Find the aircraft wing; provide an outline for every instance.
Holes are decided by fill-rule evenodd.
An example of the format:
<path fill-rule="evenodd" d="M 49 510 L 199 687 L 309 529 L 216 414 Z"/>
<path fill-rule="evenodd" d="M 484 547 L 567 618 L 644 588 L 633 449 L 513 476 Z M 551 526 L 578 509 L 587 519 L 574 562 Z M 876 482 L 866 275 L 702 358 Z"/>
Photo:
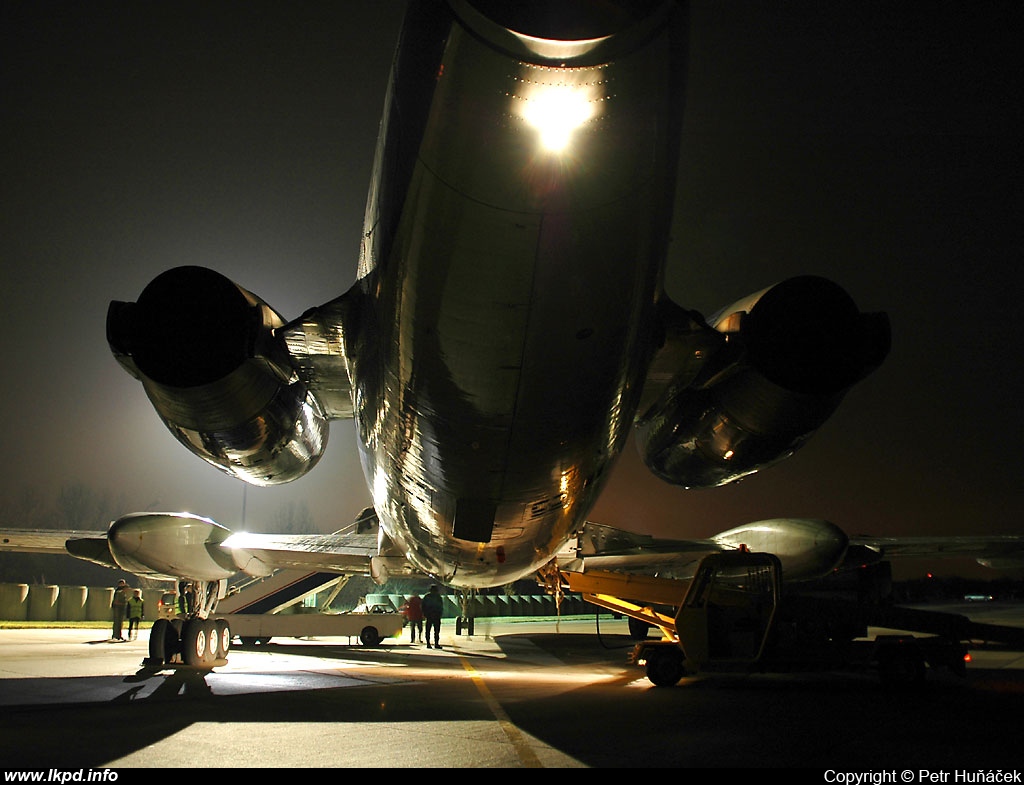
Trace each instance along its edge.
<path fill-rule="evenodd" d="M 567 571 L 583 572 L 590 570 L 641 574 L 683 581 L 692 577 L 700 560 L 712 553 L 731 550 L 744 550 L 772 553 L 778 557 L 788 581 L 804 581 L 827 575 L 842 564 L 848 548 L 849 538 L 838 526 L 822 519 L 776 518 L 752 522 L 719 533 L 708 539 L 688 540 L 658 539 L 603 525 L 588 522 L 576 538 L 574 552 L 559 560 L 560 568 Z"/>
<path fill-rule="evenodd" d="M 787 581 L 803 581 L 823 577 L 833 572 L 900 558 L 970 558 L 987 567 L 999 570 L 1024 570 L 1024 536 L 927 536 L 901 537 L 849 536 L 835 524 L 819 519 L 777 518 L 748 523 L 702 540 L 664 540 L 592 523 L 586 524 L 569 551 L 564 552 L 559 560 L 560 569 L 572 571 L 600 570 L 681 579 L 691 578 L 697 564 L 704 556 L 717 551 L 741 549 L 771 553 L 779 557 Z"/>
<path fill-rule="evenodd" d="M 0 552 L 37 553 L 67 555 L 68 551 L 66 547 L 67 540 L 92 539 L 105 540 L 105 533 L 100 531 L 78 530 L 16 529 L 2 529 L 0 533 Z"/>
<path fill-rule="evenodd" d="M 863 553 L 873 561 L 896 558 L 973 558 L 981 565 L 997 569 L 1024 568 L 1024 536 L 1015 535 L 880 537 L 865 535 L 857 535 L 850 538 L 851 553 Z"/>
<path fill-rule="evenodd" d="M 606 572 L 631 573 L 683 580 L 691 578 L 700 560 L 709 553 L 721 551 L 724 546 L 712 540 L 674 540 L 658 539 L 605 525 L 588 522 L 577 536 L 559 555 L 557 562 L 559 569 L 570 572 L 585 572 L 598 570 Z"/>
<path fill-rule="evenodd" d="M 216 581 L 229 578 L 240 572 L 263 578 L 280 569 L 312 570 L 350 575 L 369 575 L 382 584 L 390 575 L 417 574 L 403 557 L 383 554 L 378 539 L 379 529 L 372 509 L 366 509 L 349 529 L 331 534 L 266 534 L 230 531 L 213 521 L 186 513 L 132 513 L 113 521 L 107 532 L 9 529 L 0 531 L 0 551 L 52 554 L 67 554 L 112 568 L 144 576 Z"/>
<path fill-rule="evenodd" d="M 379 581 L 398 574 L 419 574 L 404 558 L 378 556 L 377 535 L 322 534 L 284 535 L 249 533 L 233 533 L 218 546 L 220 550 L 230 553 L 237 564 L 252 560 L 243 571 L 258 574 L 279 569 L 317 570 L 352 575 L 368 575 Z M 252 562 L 258 563 L 261 567 L 256 570 Z"/>

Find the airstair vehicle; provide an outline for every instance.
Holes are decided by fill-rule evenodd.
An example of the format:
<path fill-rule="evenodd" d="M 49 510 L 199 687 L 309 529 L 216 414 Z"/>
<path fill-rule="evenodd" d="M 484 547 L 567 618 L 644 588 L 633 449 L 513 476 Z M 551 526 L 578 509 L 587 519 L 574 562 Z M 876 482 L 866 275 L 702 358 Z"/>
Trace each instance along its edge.
<path fill-rule="evenodd" d="M 566 586 L 597 606 L 628 616 L 634 638 L 645 638 L 650 627 L 661 631 L 660 640 L 641 640 L 635 647 L 630 661 L 645 667 L 648 678 L 657 686 L 674 686 L 687 674 L 707 673 L 796 672 L 816 670 L 875 670 L 889 685 L 922 681 L 928 669 L 946 668 L 959 675 L 965 675 L 969 641 L 984 640 L 1018 645 L 1024 643 L 1024 629 L 974 623 L 962 615 L 802 594 L 783 584 L 780 561 L 773 555 L 742 550 L 715 553 L 704 558 L 690 581 L 606 572 L 562 572 Z M 893 633 L 869 636 L 869 628 L 885 628 Z"/>

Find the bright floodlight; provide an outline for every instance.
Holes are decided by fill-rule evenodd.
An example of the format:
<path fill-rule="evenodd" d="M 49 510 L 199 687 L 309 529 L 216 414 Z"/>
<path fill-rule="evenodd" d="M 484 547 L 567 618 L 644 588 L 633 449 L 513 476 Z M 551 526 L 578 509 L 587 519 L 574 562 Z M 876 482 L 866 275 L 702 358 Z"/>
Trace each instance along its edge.
<path fill-rule="evenodd" d="M 549 86 L 531 96 L 525 106 L 523 116 L 527 123 L 538 130 L 542 147 L 551 152 L 562 152 L 567 148 L 573 131 L 591 118 L 593 112 L 591 103 L 581 90 L 564 86 Z"/>

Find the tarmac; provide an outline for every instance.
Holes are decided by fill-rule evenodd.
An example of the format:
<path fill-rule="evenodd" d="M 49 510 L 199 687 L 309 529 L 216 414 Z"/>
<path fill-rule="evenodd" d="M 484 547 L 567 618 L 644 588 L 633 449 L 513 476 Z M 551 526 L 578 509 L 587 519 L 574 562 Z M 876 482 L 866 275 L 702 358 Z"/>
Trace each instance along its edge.
<path fill-rule="evenodd" d="M 656 767 L 805 769 L 816 782 L 827 772 L 913 772 L 901 782 L 955 782 L 955 771 L 1024 771 L 1020 718 L 1024 699 L 1024 653 L 991 646 L 976 646 L 966 679 L 936 670 L 917 689 L 892 692 L 875 675 L 863 673 L 770 674 L 686 677 L 675 688 L 655 688 L 627 657 L 633 645 L 624 620 L 601 618 L 520 622 L 478 619 L 472 636 L 456 636 L 452 622 L 444 624 L 441 650 L 392 638 L 372 649 L 346 639 L 292 639 L 233 649 L 226 662 L 203 674 L 178 667 L 146 669 L 147 630 L 135 642 L 113 642 L 96 629 L 0 629 L 0 760 L 6 770 L 96 771 L 141 768 L 652 768 Z M 1005 621 L 1021 618 L 1021 609 L 993 605 L 983 610 Z M 927 780 L 922 772 L 948 772 L 947 780 Z"/>

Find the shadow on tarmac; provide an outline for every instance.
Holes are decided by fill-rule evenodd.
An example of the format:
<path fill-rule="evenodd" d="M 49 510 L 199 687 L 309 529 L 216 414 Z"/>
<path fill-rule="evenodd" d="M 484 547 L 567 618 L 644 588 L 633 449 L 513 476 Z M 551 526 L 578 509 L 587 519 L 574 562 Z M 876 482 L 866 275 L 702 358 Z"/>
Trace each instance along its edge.
<path fill-rule="evenodd" d="M 1021 769 L 1020 710 L 1024 696 L 1024 669 L 972 668 L 965 679 L 936 671 L 919 689 L 892 692 L 871 674 L 807 674 L 688 677 L 674 688 L 654 688 L 626 658 L 632 643 L 626 635 L 544 634 L 503 635 L 495 640 L 506 656 L 451 648 L 430 654 L 400 644 L 386 649 L 293 644 L 263 647 L 269 655 L 279 651 L 311 659 L 310 670 L 293 673 L 249 672 L 232 677 L 246 682 L 247 691 L 220 694 L 211 685 L 232 679 L 228 674 L 142 669 L 127 677 L 81 677 L 65 679 L 67 695 L 80 695 L 114 679 L 122 686 L 107 700 L 7 706 L 0 722 L 0 756 L 6 767 L 103 767 L 151 747 L 176 743 L 172 737 L 197 722 L 216 728 L 217 766 L 281 766 L 272 749 L 257 749 L 244 743 L 261 723 L 271 724 L 280 749 L 310 744 L 324 723 L 371 741 L 378 732 L 420 734 L 425 724 L 453 744 L 460 734 L 452 730 L 476 723 L 495 723 L 495 714 L 466 675 L 466 667 L 484 670 L 493 659 L 506 661 L 525 650 L 541 653 L 551 664 L 514 666 L 499 678 L 483 677 L 494 700 L 518 731 L 588 767 L 825 768 L 852 771 L 887 769 L 972 770 Z M 474 766 L 472 738 L 463 750 L 443 747 L 419 766 Z M 364 752 L 350 750 L 328 765 L 381 767 L 382 751 L 370 743 Z M 181 766 L 207 766 L 181 750 Z M 412 663 L 418 668 L 412 677 L 402 673 Z M 367 676 L 359 667 L 380 665 Z"/>

